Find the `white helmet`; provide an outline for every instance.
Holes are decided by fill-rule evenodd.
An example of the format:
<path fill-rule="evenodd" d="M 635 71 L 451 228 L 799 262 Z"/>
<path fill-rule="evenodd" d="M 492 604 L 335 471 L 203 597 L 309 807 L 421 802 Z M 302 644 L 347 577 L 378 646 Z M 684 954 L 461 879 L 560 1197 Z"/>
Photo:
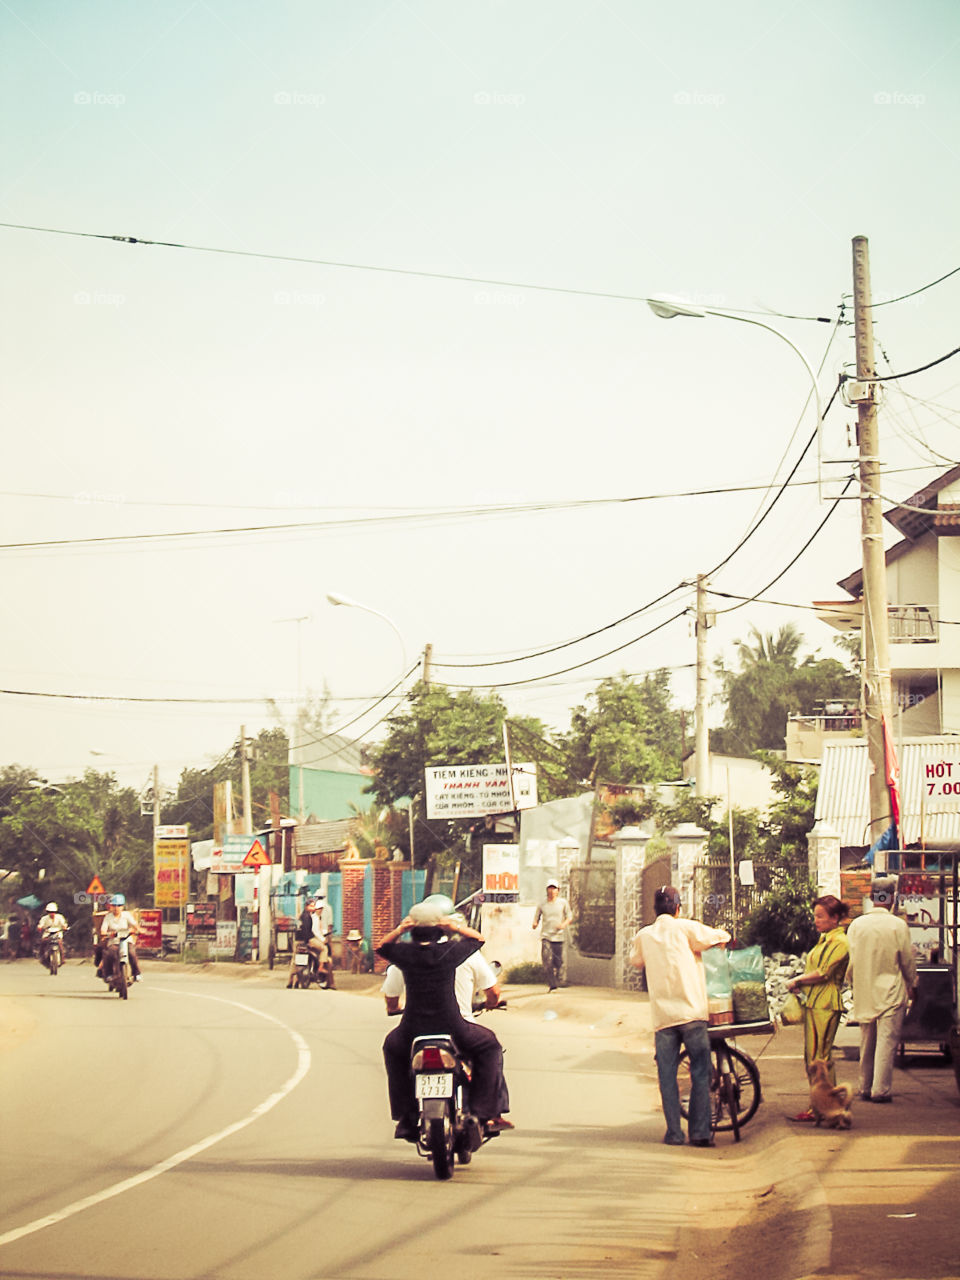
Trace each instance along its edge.
<path fill-rule="evenodd" d="M 48 913 L 58 913 L 58 907 L 55 902 L 49 902 L 45 908 Z"/>

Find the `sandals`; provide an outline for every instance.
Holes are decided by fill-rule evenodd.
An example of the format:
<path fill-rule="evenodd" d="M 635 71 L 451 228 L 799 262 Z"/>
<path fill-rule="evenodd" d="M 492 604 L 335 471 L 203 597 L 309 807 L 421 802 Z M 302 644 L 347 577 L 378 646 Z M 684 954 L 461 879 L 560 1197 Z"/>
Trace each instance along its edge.
<path fill-rule="evenodd" d="M 813 1122 L 816 1118 L 813 1112 L 808 1110 L 786 1118 L 794 1123 Z"/>

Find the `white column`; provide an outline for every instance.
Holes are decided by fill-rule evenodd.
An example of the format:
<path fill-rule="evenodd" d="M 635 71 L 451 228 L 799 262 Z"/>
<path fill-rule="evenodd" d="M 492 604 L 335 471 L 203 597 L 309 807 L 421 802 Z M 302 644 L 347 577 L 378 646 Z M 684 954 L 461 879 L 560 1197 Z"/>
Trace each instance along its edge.
<path fill-rule="evenodd" d="M 696 914 L 696 904 L 694 900 L 694 868 L 703 857 L 706 847 L 707 833 L 693 823 L 683 823 L 665 834 L 671 849 L 671 861 L 672 883 L 681 892 L 682 914 L 693 918 Z"/>
<path fill-rule="evenodd" d="M 816 884 L 820 895 L 832 894 L 840 898 L 840 856 L 841 838 L 839 832 L 829 824 L 821 820 L 816 823 L 807 836 L 809 875 Z"/>
<path fill-rule="evenodd" d="M 619 989 L 644 990 L 641 974 L 628 962 L 632 939 L 642 924 L 642 873 L 645 862 L 646 847 L 651 835 L 637 827 L 624 827 L 611 838 L 616 850 L 615 984 Z"/>

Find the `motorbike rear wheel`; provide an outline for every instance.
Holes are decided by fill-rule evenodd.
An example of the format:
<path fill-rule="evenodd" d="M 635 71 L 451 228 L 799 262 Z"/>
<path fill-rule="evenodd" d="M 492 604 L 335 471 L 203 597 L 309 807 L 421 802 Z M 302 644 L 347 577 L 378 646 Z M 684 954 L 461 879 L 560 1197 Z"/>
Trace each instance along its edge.
<path fill-rule="evenodd" d="M 445 1180 L 452 1176 L 454 1169 L 453 1134 L 448 1115 L 443 1118 L 430 1119 L 428 1137 L 430 1150 L 435 1174 L 438 1179 Z"/>

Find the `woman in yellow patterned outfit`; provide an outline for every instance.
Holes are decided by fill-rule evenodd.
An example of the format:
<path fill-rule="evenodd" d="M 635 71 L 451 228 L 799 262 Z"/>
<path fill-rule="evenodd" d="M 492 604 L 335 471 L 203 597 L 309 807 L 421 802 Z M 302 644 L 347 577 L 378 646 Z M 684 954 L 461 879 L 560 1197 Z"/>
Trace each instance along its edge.
<path fill-rule="evenodd" d="M 849 960 L 848 943 L 841 922 L 847 914 L 847 905 L 832 895 L 825 895 L 815 900 L 813 915 L 814 925 L 820 937 L 807 956 L 804 973 L 787 984 L 790 990 L 804 989 L 806 996 L 803 1024 L 805 1067 L 809 1068 L 811 1061 L 818 1058 L 826 1060 L 831 1083 L 837 1084 L 831 1054 L 842 1011 L 841 990 Z M 814 1119 L 810 1111 L 797 1115 L 796 1120 Z"/>

